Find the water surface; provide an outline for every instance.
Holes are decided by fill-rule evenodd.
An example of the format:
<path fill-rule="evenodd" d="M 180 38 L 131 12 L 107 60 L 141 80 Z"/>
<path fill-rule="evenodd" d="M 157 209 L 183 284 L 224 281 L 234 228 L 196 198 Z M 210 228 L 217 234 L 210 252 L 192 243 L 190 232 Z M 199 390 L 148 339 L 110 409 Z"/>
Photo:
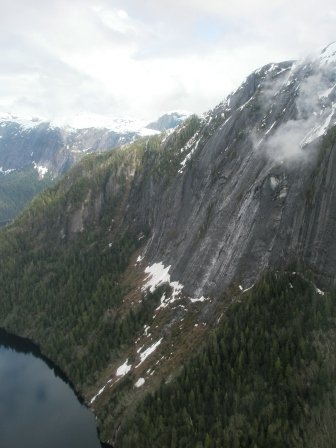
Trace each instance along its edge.
<path fill-rule="evenodd" d="M 94 416 L 87 408 L 80 403 L 70 386 L 60 377 L 60 373 L 54 367 L 38 357 L 38 350 L 25 341 L 12 337 L 0 330 L 0 448 L 101 448 L 97 435 Z"/>

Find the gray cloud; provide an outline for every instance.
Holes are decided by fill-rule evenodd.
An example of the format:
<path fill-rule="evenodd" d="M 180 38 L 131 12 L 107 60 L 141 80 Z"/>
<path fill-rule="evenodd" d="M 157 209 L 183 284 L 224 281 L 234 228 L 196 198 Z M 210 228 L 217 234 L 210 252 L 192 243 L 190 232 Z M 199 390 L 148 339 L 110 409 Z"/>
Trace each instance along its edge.
<path fill-rule="evenodd" d="M 295 100 L 296 116 L 286 122 L 282 123 L 268 136 L 263 140 L 259 140 L 253 135 L 253 142 L 257 150 L 262 142 L 263 149 L 270 158 L 277 162 L 291 163 L 307 161 L 310 157 L 314 155 L 314 151 L 308 151 L 307 145 L 315 142 L 316 138 L 324 134 L 334 112 L 333 102 L 328 96 L 331 91 L 335 86 L 336 77 L 334 64 L 324 66 L 319 64 L 310 57 L 300 63 L 294 66 L 287 79 L 268 85 L 263 93 L 263 103 L 266 110 L 271 110 L 274 99 L 279 93 L 286 83 L 293 82 L 295 87 L 291 89 L 291 94 L 297 95 Z"/>
<path fill-rule="evenodd" d="M 84 113 L 97 113 L 121 116 L 136 116 L 148 118 L 172 108 L 186 109 L 201 112 L 213 106 L 241 82 L 250 71 L 267 62 L 301 57 L 315 48 L 335 39 L 334 31 L 336 9 L 330 0 L 320 0 L 318 9 L 312 0 L 294 2 L 287 0 L 270 2 L 264 0 L 225 2 L 218 0 L 163 0 L 159 1 L 147 0 L 140 2 L 133 0 L 48 0 L 3 0 L 0 21 L 0 108 L 18 113 L 22 112 L 53 117 Z"/>

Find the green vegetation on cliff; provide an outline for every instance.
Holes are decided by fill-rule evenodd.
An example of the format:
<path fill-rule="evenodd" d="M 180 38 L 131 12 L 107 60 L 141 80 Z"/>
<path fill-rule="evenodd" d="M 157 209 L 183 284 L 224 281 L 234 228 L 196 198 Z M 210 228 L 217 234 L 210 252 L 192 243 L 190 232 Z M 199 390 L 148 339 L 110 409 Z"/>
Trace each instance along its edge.
<path fill-rule="evenodd" d="M 0 223 L 14 219 L 32 199 L 36 195 L 52 184 L 51 178 L 47 175 L 42 179 L 39 179 L 37 171 L 32 167 L 23 170 L 15 171 L 5 175 L 0 173 Z"/>
<path fill-rule="evenodd" d="M 336 366 L 336 295 L 319 295 L 311 284 L 297 275 L 275 273 L 265 277 L 251 292 L 242 296 L 242 301 L 234 305 L 201 352 L 190 361 L 175 381 L 162 385 L 159 391 L 148 397 L 136 410 L 133 417 L 120 431 L 117 446 L 124 447 L 197 447 L 254 448 L 313 447 L 326 448 L 336 445 L 336 434 L 333 423 L 336 416 L 336 386 L 335 382 Z"/>
<path fill-rule="evenodd" d="M 131 255 L 141 244 L 135 231 L 119 229 L 108 231 L 116 217 L 130 179 L 129 170 L 135 169 L 138 154 L 125 151 L 125 154 L 105 155 L 97 158 L 89 157 L 54 187 L 44 192 L 33 201 L 30 208 L 11 226 L 1 231 L 0 236 L 1 257 L 0 264 L 0 321 L 0 325 L 20 335 L 29 337 L 40 344 L 43 352 L 60 366 L 80 390 L 93 383 L 99 373 L 143 322 L 150 310 L 144 305 L 123 314 L 118 308 L 126 291 L 120 280 L 120 276 L 128 265 Z M 101 213 L 100 206 L 94 199 L 96 190 L 104 186 L 107 196 L 102 199 L 106 213 Z M 116 174 L 116 169 L 119 173 L 109 192 L 107 185 Z M 69 213 L 62 214 L 65 208 Z"/>

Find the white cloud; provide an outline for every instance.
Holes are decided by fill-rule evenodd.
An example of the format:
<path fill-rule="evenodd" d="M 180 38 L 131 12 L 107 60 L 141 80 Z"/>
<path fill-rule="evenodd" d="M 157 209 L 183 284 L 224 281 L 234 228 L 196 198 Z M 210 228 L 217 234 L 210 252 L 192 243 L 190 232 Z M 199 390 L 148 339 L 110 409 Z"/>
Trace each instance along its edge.
<path fill-rule="evenodd" d="M 133 0 L 71 0 L 49 0 L 3 0 L 0 21 L 0 109 L 28 113 L 56 118 L 84 113 L 151 118 L 164 111 L 177 108 L 201 112 L 213 106 L 241 82 L 250 71 L 267 62 L 300 57 L 316 48 L 335 40 L 336 9 L 330 0 L 321 0 L 318 6 L 311 0 L 300 1 L 278 0 L 271 2 L 263 0 L 226 2 L 219 0 L 160 0 L 145 0 L 141 2 Z"/>

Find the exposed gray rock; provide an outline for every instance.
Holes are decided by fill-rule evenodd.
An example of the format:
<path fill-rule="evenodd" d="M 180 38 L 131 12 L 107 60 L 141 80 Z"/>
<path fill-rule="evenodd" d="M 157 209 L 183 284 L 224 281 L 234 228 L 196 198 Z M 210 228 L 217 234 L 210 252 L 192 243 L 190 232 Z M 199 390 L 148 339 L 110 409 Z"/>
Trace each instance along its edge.
<path fill-rule="evenodd" d="M 164 131 L 168 130 L 173 129 L 180 125 L 190 114 L 178 112 L 172 112 L 163 115 L 157 120 L 148 124 L 146 127 L 150 129 L 156 130 L 161 132 Z"/>
<path fill-rule="evenodd" d="M 145 250 L 145 261 L 149 264 L 162 261 L 165 266 L 171 265 L 171 278 L 185 285 L 184 292 L 191 296 L 218 296 L 232 281 L 241 284 L 244 289 L 250 287 L 268 267 L 286 266 L 291 261 L 302 259 L 312 268 L 324 275 L 325 280 L 334 281 L 336 261 L 336 203 L 334 174 L 336 170 L 335 150 L 332 143 L 321 153 L 321 142 L 328 129 L 335 124 L 336 84 L 335 58 L 323 63 L 323 55 L 314 60 L 310 59 L 299 63 L 288 62 L 268 65 L 250 75 L 238 90 L 203 118 L 202 124 L 188 150 L 190 155 L 170 182 L 137 174 L 124 224 L 136 222 L 139 228 L 151 228 L 151 236 Z"/>
<path fill-rule="evenodd" d="M 297 63 L 292 61 L 268 65 L 252 73 L 240 87 L 215 108 L 203 116 L 188 142 L 179 146 L 186 124 L 163 140 L 161 151 L 147 151 L 142 166 L 123 167 L 123 176 L 130 179 L 130 187 L 118 213 L 118 224 L 111 222 L 111 228 L 117 225 L 126 230 L 130 228 L 137 234 L 149 235 L 142 255 L 147 265 L 161 262 L 170 268 L 171 280 L 183 283 L 186 297 L 219 296 L 232 283 L 240 284 L 243 290 L 250 287 L 266 269 L 287 265 L 292 261 L 302 260 L 322 275 L 327 284 L 335 281 L 336 241 L 334 237 L 336 229 L 335 186 L 333 175 L 336 169 L 334 146 L 335 138 L 325 142 L 327 133 L 336 123 L 336 58 L 332 56 L 335 43 L 317 57 Z M 73 204 L 69 215 L 57 218 L 64 228 L 58 233 L 67 241 L 72 235 L 85 229 L 86 224 L 98 223 L 110 196 L 118 193 L 118 170 L 106 180 L 98 197 L 92 197 L 83 204 Z M 91 147 L 100 148 L 108 134 L 85 130 L 65 138 L 59 130 L 49 130 L 58 134 L 54 141 L 68 142 L 70 151 L 64 153 L 64 159 L 57 166 L 60 171 L 70 159 L 84 134 L 87 143 L 92 137 Z M 153 172 L 152 161 L 156 154 L 163 158 L 165 165 L 161 174 Z M 36 141 L 39 134 L 36 126 Z"/>

